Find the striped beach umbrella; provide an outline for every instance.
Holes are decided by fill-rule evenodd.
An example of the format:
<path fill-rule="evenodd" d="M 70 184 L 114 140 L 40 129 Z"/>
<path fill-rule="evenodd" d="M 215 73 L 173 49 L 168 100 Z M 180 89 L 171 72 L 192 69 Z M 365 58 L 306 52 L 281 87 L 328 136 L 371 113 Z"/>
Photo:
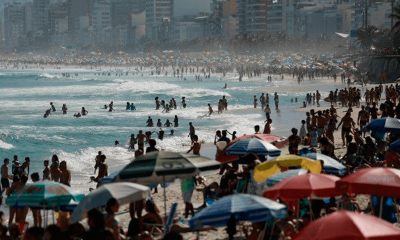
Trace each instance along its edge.
<path fill-rule="evenodd" d="M 278 173 L 273 175 L 266 180 L 266 183 L 268 187 L 272 187 L 276 184 L 284 180 L 285 179 L 290 178 L 294 176 L 307 174 L 308 172 L 307 170 L 303 169 L 296 169 L 294 170 L 290 170 Z"/>
<path fill-rule="evenodd" d="M 198 155 L 195 155 L 179 153 L 163 151 L 153 152 L 138 157 L 122 169 L 115 177 L 112 181 L 115 182 L 132 182 L 141 184 L 146 186 L 150 186 L 156 184 L 173 182 L 176 178 L 183 179 L 190 178 L 201 172 L 219 169 L 220 163 Z"/>
<path fill-rule="evenodd" d="M 302 156 L 316 160 L 321 160 L 324 162 L 323 164 L 323 168 L 327 174 L 336 174 L 340 176 L 344 176 L 346 174 L 347 170 L 347 168 L 342 164 L 336 160 L 330 157 L 320 153 L 308 153 Z"/>
<path fill-rule="evenodd" d="M 278 219 L 285 218 L 287 214 L 287 209 L 285 205 L 276 202 L 259 196 L 246 194 L 234 194 L 222 198 L 210 206 L 199 211 L 189 222 L 191 229 L 199 229 L 203 226 L 212 226 L 217 227 L 226 226 L 231 215 L 234 215 L 237 221 L 262 222 L 271 219 Z"/>
<path fill-rule="evenodd" d="M 69 204 L 71 200 L 72 200 L 77 202 L 84 198 L 84 194 L 73 191 L 72 188 L 60 183 L 52 181 L 40 181 L 29 184 L 27 184 L 20 192 L 14 193 L 6 199 L 6 204 L 9 205 L 25 206 L 34 207 L 58 207 Z"/>
<path fill-rule="evenodd" d="M 259 156 L 267 156 L 271 158 L 275 158 L 279 156 L 281 152 L 280 150 L 273 145 L 262 140 L 257 138 L 246 138 L 236 142 L 231 145 L 225 150 L 227 155 L 232 155 L 243 156 L 249 153 L 253 153 Z"/>

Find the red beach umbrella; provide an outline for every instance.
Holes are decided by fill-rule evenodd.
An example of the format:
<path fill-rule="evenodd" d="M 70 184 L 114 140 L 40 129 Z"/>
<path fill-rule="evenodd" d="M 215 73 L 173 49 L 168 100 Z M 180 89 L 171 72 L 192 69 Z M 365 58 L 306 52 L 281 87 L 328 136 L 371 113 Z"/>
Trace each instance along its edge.
<path fill-rule="evenodd" d="M 318 219 L 307 226 L 298 233 L 292 240 L 341 240 L 345 239 L 360 240 L 391 240 L 400 239 L 400 229 L 383 220 L 370 215 L 360 214 L 347 211 L 338 211 Z"/>
<path fill-rule="evenodd" d="M 336 190 L 336 182 L 341 179 L 334 176 L 323 174 L 319 174 L 309 173 L 309 174 L 293 176 L 278 183 L 264 193 L 264 197 L 275 199 L 278 197 L 284 200 L 291 200 L 298 199 L 307 198 L 311 196 L 324 197 L 336 196 L 344 194 L 343 192 Z"/>
<path fill-rule="evenodd" d="M 391 197 L 400 198 L 400 170 L 392 168 L 382 168 L 378 167 L 376 168 L 369 168 L 360 170 L 350 175 L 343 178 L 336 182 L 337 189 L 345 191 L 350 194 L 365 194 L 381 196 L 386 197 Z"/>
<path fill-rule="evenodd" d="M 278 148 L 281 148 L 287 145 L 287 139 L 280 136 L 275 135 L 271 134 L 255 134 L 251 135 L 244 135 L 235 139 L 235 140 L 231 142 L 231 144 L 242 139 L 249 138 L 258 138 L 264 141 L 272 144 Z"/>

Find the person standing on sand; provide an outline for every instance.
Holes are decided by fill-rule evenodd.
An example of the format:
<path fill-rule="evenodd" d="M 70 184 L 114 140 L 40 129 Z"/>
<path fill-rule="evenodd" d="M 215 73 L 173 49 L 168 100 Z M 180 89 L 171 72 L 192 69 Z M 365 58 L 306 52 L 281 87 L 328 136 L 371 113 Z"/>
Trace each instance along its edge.
<path fill-rule="evenodd" d="M 194 215 L 194 210 L 192 202 L 191 203 L 193 192 L 196 187 L 196 180 L 193 176 L 192 178 L 184 179 L 181 180 L 181 185 L 182 197 L 185 204 L 185 218 L 188 218 L 190 212 L 193 217 Z"/>
<path fill-rule="evenodd" d="M 50 166 L 51 180 L 54 180 L 55 178 L 55 171 L 58 167 L 59 163 L 59 160 L 57 155 L 53 155 L 51 160 L 52 162 Z"/>
<path fill-rule="evenodd" d="M 292 134 L 288 139 L 289 143 L 289 154 L 299 155 L 298 154 L 298 147 L 301 141 L 300 137 L 297 135 L 298 131 L 296 128 L 292 128 L 291 130 Z"/>
<path fill-rule="evenodd" d="M 64 184 L 70 187 L 71 185 L 71 173 L 69 169 L 67 167 L 67 163 L 66 161 L 62 161 L 60 164 L 61 175 L 60 178 L 60 183 Z"/>
<path fill-rule="evenodd" d="M 50 175 L 49 160 L 44 160 L 44 162 L 43 163 L 45 168 L 44 168 L 43 172 L 43 176 L 42 180 L 44 181 L 45 180 L 51 180 Z"/>
<path fill-rule="evenodd" d="M 189 152 L 193 151 L 193 154 L 198 155 L 200 155 L 201 143 L 198 142 L 198 136 L 196 135 L 194 135 L 194 142 L 191 147 L 187 152 L 187 153 L 191 153 Z"/>
<path fill-rule="evenodd" d="M 2 188 L 1 193 L 5 192 L 9 187 L 10 189 L 10 184 L 9 179 L 12 179 L 12 175 L 9 175 L 8 172 L 9 159 L 7 158 L 4 159 L 4 163 L 1 167 L 1 182 Z"/>
<path fill-rule="evenodd" d="M 146 135 L 143 134 L 142 130 L 140 130 L 138 136 L 137 134 L 138 149 L 141 149 L 144 153 L 144 142 L 146 138 Z"/>
<path fill-rule="evenodd" d="M 272 119 L 268 119 L 266 120 L 267 122 L 264 127 L 264 130 L 263 134 L 271 134 L 271 127 Z"/>
<path fill-rule="evenodd" d="M 94 181 L 98 182 L 96 188 L 100 187 L 102 184 L 101 179 L 107 176 L 108 176 L 108 166 L 109 165 L 105 164 L 106 156 L 102 154 L 99 158 L 96 158 L 96 161 L 98 161 L 98 167 L 99 169 L 97 177 L 91 177 L 91 180 Z"/>
<path fill-rule="evenodd" d="M 213 112 L 213 110 L 210 104 L 208 104 L 209 111 L 209 115 L 207 116 L 210 116 Z"/>
<path fill-rule="evenodd" d="M 365 127 L 369 121 L 369 115 L 368 111 L 365 110 L 365 106 L 363 105 L 362 104 L 361 109 L 358 114 L 357 123 L 360 127 L 360 129 L 363 133 L 363 134 L 365 138 L 365 132 L 366 132 L 364 128 L 366 128 Z"/>
<path fill-rule="evenodd" d="M 194 127 L 192 123 L 193 122 L 189 122 L 189 133 L 188 138 L 189 136 L 192 142 L 193 145 L 194 142 L 195 129 Z"/>

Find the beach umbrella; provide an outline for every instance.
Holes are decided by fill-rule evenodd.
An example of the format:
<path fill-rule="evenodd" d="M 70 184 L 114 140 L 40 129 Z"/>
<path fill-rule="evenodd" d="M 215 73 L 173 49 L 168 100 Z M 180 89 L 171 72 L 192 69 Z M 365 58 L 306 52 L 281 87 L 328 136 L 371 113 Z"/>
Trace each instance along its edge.
<path fill-rule="evenodd" d="M 377 167 L 375 168 L 370 168 L 362 169 L 350 175 L 343 178 L 336 183 L 337 189 L 342 189 L 346 191 L 350 194 L 364 194 L 375 195 L 379 196 L 400 198 L 400 170 L 392 168 L 383 168 Z"/>
<path fill-rule="evenodd" d="M 72 199 L 77 202 L 84 198 L 84 194 L 73 191 L 72 188 L 60 183 L 52 181 L 39 181 L 32 183 L 28 184 L 20 191 L 9 196 L 6 201 L 6 205 L 13 205 L 35 207 L 58 207 L 62 205 L 68 205 Z"/>
<path fill-rule="evenodd" d="M 164 184 L 175 181 L 175 179 L 188 179 L 201 172 L 220 169 L 220 163 L 198 155 L 195 155 L 179 153 L 163 151 L 156 151 L 141 156 L 135 159 L 121 170 L 112 181 L 115 182 L 131 182 L 138 183 L 143 185 L 150 186 L 157 184 Z M 165 218 L 166 216 L 166 198 L 165 187 L 164 188 L 164 196 Z"/>
<path fill-rule="evenodd" d="M 375 132 L 400 132 L 400 120 L 398 119 L 393 118 L 389 117 L 385 117 L 383 118 L 382 118 L 374 120 L 366 126 L 366 129 Z"/>
<path fill-rule="evenodd" d="M 323 165 L 323 169 L 329 174 L 336 174 L 342 176 L 343 176 L 346 174 L 347 170 L 347 168 L 342 164 L 336 160 L 330 157 L 320 153 L 308 153 L 304 155 L 301 156 L 316 160 L 321 160 L 324 162 Z"/>
<path fill-rule="evenodd" d="M 264 197 L 274 199 L 279 196 L 279 198 L 288 200 L 299 199 L 310 197 L 325 197 L 338 196 L 343 194 L 343 192 L 336 190 L 336 182 L 341 179 L 334 176 L 323 174 L 319 174 L 309 173 L 309 174 L 293 176 L 278 183 L 264 193 Z"/>
<path fill-rule="evenodd" d="M 227 155 L 232 155 L 243 156 L 249 153 L 253 153 L 260 156 L 267 156 L 273 158 L 277 157 L 280 155 L 281 151 L 273 145 L 262 140 L 257 138 L 247 138 L 236 142 L 226 148 L 225 151 Z"/>
<path fill-rule="evenodd" d="M 254 138 L 262 140 L 273 145 L 278 148 L 281 148 L 287 145 L 287 139 L 276 135 L 270 134 L 254 134 L 252 135 L 244 135 L 233 140 L 226 145 L 225 148 L 219 148 L 220 152 L 218 153 L 217 160 L 218 161 L 222 163 L 226 163 L 238 160 L 240 159 L 240 156 L 236 155 L 227 155 L 225 149 L 239 141 L 250 138 Z M 218 142 L 217 142 L 217 148 L 218 146 Z"/>
<path fill-rule="evenodd" d="M 184 179 L 192 177 L 201 172 L 219 169 L 220 163 L 198 155 L 161 151 L 153 152 L 141 156 L 135 159 L 123 168 L 112 181 L 115 182 L 133 182 L 148 186 L 156 184 L 173 182 L 176 178 Z"/>
<path fill-rule="evenodd" d="M 91 209 L 100 207 L 105 206 L 109 199 L 114 198 L 118 200 L 121 205 L 124 204 L 133 202 L 150 197 L 150 188 L 139 184 L 124 182 L 120 183 L 113 183 L 105 184 L 95 190 L 91 192 L 83 198 L 73 212 L 71 216 L 70 222 L 74 223 L 83 219 L 85 213 Z"/>
<path fill-rule="evenodd" d="M 400 140 L 398 140 L 394 142 L 389 145 L 389 149 L 397 152 L 400 152 Z"/>
<path fill-rule="evenodd" d="M 277 135 L 269 134 L 260 134 L 246 135 L 246 134 L 242 136 L 235 139 L 236 140 L 231 141 L 229 145 L 233 144 L 234 143 L 243 139 L 250 138 L 257 138 L 262 140 L 268 143 L 270 143 L 278 148 L 281 148 L 287 145 L 288 144 L 288 140 L 287 139 Z"/>
<path fill-rule="evenodd" d="M 276 184 L 286 179 L 290 178 L 294 176 L 307 174 L 308 172 L 307 170 L 303 169 L 297 169 L 293 170 L 290 170 L 278 173 L 273 175 L 266 180 L 266 183 L 268 187 L 272 187 Z"/>
<path fill-rule="evenodd" d="M 263 182 L 269 177 L 279 172 L 280 172 L 280 167 L 300 167 L 309 171 L 313 173 L 320 173 L 322 169 L 320 162 L 305 157 L 294 155 L 282 155 L 275 159 L 275 160 L 264 162 L 256 166 L 254 170 L 254 179 L 258 182 Z"/>
<path fill-rule="evenodd" d="M 383 220 L 377 218 L 371 215 L 355 213 L 347 211 L 338 211 L 318 219 L 308 225 L 297 234 L 292 240 L 340 240 L 344 239 L 365 240 L 391 240 L 400 239 L 400 229 Z"/>
<path fill-rule="evenodd" d="M 285 205 L 276 202 L 259 196 L 246 194 L 234 194 L 222 198 L 195 214 L 189 221 L 190 228 L 195 229 L 199 229 L 203 226 L 211 226 L 218 227 L 225 226 L 233 213 L 237 221 L 243 221 L 258 222 L 265 221 L 269 219 L 278 219 L 285 218 L 287 214 L 287 210 Z"/>

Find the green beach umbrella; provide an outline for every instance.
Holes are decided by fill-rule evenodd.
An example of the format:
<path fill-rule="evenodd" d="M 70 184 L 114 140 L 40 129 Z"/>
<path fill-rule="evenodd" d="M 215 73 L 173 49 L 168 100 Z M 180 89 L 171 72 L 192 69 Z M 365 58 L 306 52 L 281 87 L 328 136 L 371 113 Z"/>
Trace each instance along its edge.
<path fill-rule="evenodd" d="M 6 200 L 6 204 L 9 205 L 21 207 L 23 206 L 36 207 L 57 207 L 69 204 L 71 200 L 72 200 L 77 202 L 84 198 L 84 194 L 75 192 L 72 189 L 72 188 L 60 183 L 52 181 L 39 181 L 26 185 L 21 191 L 11 194 Z"/>
<path fill-rule="evenodd" d="M 210 159 L 196 155 L 163 151 L 158 152 L 153 152 L 140 156 L 124 167 L 112 181 L 115 182 L 133 182 L 148 186 L 164 183 L 173 182 L 176 178 L 184 179 L 192 177 L 196 174 L 201 172 L 219 169 L 220 163 Z"/>
<path fill-rule="evenodd" d="M 171 182 L 178 178 L 181 179 L 188 179 L 201 172 L 220 169 L 220 163 L 210 159 L 196 155 L 163 151 L 158 151 L 146 154 L 139 157 L 134 160 L 122 169 L 112 181 L 115 182 L 132 182 L 137 183 L 151 187 L 155 187 L 159 184 L 163 184 Z M 167 216 L 166 209 L 166 199 L 165 186 L 164 189 L 164 199 L 165 217 Z"/>

